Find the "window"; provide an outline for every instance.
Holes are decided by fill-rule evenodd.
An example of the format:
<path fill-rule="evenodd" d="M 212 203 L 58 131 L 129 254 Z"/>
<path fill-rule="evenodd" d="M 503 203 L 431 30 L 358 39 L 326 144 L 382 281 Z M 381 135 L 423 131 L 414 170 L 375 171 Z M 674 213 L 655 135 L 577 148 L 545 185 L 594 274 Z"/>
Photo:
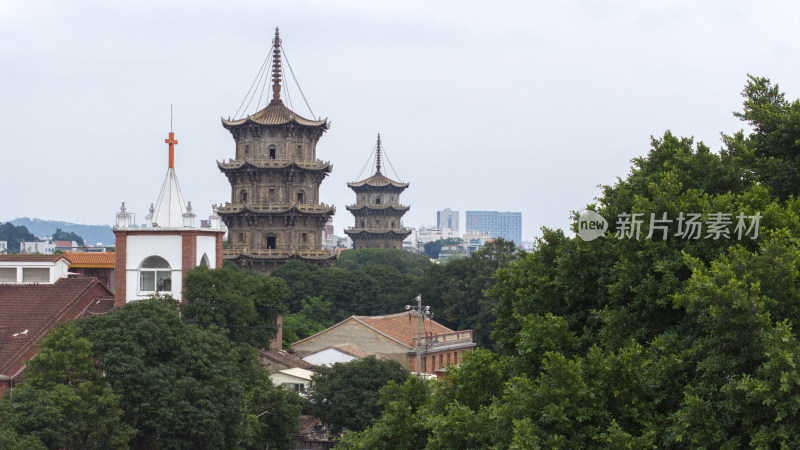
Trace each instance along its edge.
<path fill-rule="evenodd" d="M 167 292 L 171 291 L 171 270 L 167 261 L 159 256 L 150 256 L 143 261 L 139 269 L 139 291 L 146 292 Z"/>
<path fill-rule="evenodd" d="M 248 196 L 246 191 L 244 190 L 242 190 L 240 194 L 240 201 L 243 203 L 247 202 L 247 200 Z"/>
<path fill-rule="evenodd" d="M 391 228 L 394 229 L 395 227 L 395 222 L 393 222 L 395 221 L 391 222 Z"/>
<path fill-rule="evenodd" d="M 266 239 L 266 243 L 267 249 L 276 249 L 276 237 L 273 235 L 267 235 Z"/>
<path fill-rule="evenodd" d="M 365 228 L 365 221 L 362 220 L 360 226 L 361 224 L 361 228 Z"/>
<path fill-rule="evenodd" d="M 379 219 L 375 219 L 375 224 L 379 226 L 381 224 L 381 220 Z"/>
<path fill-rule="evenodd" d="M 269 159 L 276 159 L 276 150 L 274 147 L 270 147 L 272 148 L 269 148 Z"/>
<path fill-rule="evenodd" d="M 306 244 L 308 241 L 308 234 L 306 233 L 302 233 L 301 236 L 301 243 Z"/>
<path fill-rule="evenodd" d="M 282 384 L 285 388 L 299 392 L 304 392 L 304 389 L 305 385 L 301 383 L 284 383 Z"/>
<path fill-rule="evenodd" d="M 303 150 L 302 145 L 297 145 L 296 150 L 296 158 L 301 159 L 303 156 Z"/>
<path fill-rule="evenodd" d="M 381 204 L 381 200 L 380 197 L 376 197 L 375 200 L 375 204 Z"/>
<path fill-rule="evenodd" d="M 50 280 L 50 269 L 46 268 L 23 268 L 23 283 L 48 283 Z"/>
<path fill-rule="evenodd" d="M 297 193 L 297 203 L 299 204 L 303 204 L 304 202 L 304 193 L 305 192 L 301 191 Z"/>
<path fill-rule="evenodd" d="M 249 157 L 249 152 L 250 148 L 249 144 L 246 144 L 245 147 L 245 157 Z"/>
<path fill-rule="evenodd" d="M 458 364 L 458 354 L 457 352 L 453 352 L 453 364 Z"/>
<path fill-rule="evenodd" d="M 268 197 L 270 201 L 274 201 L 275 199 L 275 189 L 269 189 L 268 193 Z"/>
<path fill-rule="evenodd" d="M 448 366 L 449 365 L 451 364 L 451 355 L 448 351 L 447 356 L 446 360 Z"/>
<path fill-rule="evenodd" d="M 421 369 L 423 373 L 427 373 L 427 358 L 423 356 L 421 361 L 422 369 Z"/>
<path fill-rule="evenodd" d="M 0 283 L 16 283 L 17 279 L 17 269 L 13 267 L 9 268 L 0 268 Z"/>
<path fill-rule="evenodd" d="M 238 235 L 238 242 L 241 244 L 245 243 L 244 234 L 245 233 L 241 232 Z"/>
<path fill-rule="evenodd" d="M 444 366 L 443 361 L 443 354 L 439 354 L 439 368 L 442 368 Z"/>

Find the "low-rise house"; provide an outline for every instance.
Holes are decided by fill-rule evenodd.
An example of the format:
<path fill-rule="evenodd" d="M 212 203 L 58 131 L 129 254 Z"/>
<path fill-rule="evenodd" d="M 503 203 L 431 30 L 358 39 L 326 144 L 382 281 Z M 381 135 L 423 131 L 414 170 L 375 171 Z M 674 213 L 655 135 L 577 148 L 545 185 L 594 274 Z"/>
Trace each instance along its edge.
<path fill-rule="evenodd" d="M 416 346 L 418 341 L 421 348 L 421 359 L 420 364 L 422 373 L 433 373 L 447 365 L 460 363 L 464 352 L 471 351 L 475 346 L 471 330 L 454 331 L 430 319 L 424 319 L 419 342 L 417 338 L 417 318 L 406 312 L 378 316 L 352 316 L 316 334 L 291 344 L 291 348 L 302 358 L 340 345 L 349 345 L 362 350 L 368 354 L 383 357 L 397 361 L 410 371 L 416 371 Z"/>
<path fill-rule="evenodd" d="M 69 272 L 73 273 L 80 277 L 94 277 L 99 279 L 108 289 L 113 289 L 115 280 L 114 276 L 115 272 L 115 253 L 111 252 L 84 252 L 80 253 L 64 253 L 64 258 L 69 262 Z"/>
<path fill-rule="evenodd" d="M 66 278 L 68 274 L 69 262 L 61 255 L 23 254 L 12 254 L 10 255 L 0 255 L 0 284 L 5 283 L 12 283 L 16 284 L 27 283 L 44 283 L 51 284 L 62 278 Z"/>
<path fill-rule="evenodd" d="M 269 350 L 259 350 L 259 359 L 261 364 L 271 373 L 286 369 L 295 368 L 300 368 L 308 370 L 313 370 L 314 364 L 306 361 L 281 349 L 271 349 Z"/>
<path fill-rule="evenodd" d="M 52 241 L 42 241 L 26 242 L 22 241 L 24 242 L 20 242 L 20 253 L 31 254 L 53 254 L 56 249 L 56 244 Z"/>
<path fill-rule="evenodd" d="M 270 376 L 274 384 L 303 393 L 308 389 L 311 383 L 311 378 L 314 373 L 310 370 L 299 368 L 291 368 L 287 369 L 284 369 L 271 373 Z"/>

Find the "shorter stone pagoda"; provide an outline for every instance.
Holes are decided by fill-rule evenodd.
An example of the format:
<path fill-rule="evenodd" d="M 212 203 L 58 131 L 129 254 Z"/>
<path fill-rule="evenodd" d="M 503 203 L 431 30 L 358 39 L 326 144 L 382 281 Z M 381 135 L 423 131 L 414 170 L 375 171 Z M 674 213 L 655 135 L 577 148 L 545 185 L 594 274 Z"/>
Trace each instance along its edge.
<path fill-rule="evenodd" d="M 411 234 L 411 229 L 402 227 L 402 217 L 411 207 L 399 203 L 399 195 L 410 185 L 393 180 L 381 174 L 381 141 L 379 133 L 377 141 L 376 156 L 376 170 L 375 174 L 361 181 L 348 183 L 348 187 L 354 190 L 357 196 L 356 204 L 345 207 L 354 215 L 355 223 L 353 227 L 345 229 L 345 233 L 353 240 L 353 249 L 368 248 L 402 249 L 402 241 Z"/>

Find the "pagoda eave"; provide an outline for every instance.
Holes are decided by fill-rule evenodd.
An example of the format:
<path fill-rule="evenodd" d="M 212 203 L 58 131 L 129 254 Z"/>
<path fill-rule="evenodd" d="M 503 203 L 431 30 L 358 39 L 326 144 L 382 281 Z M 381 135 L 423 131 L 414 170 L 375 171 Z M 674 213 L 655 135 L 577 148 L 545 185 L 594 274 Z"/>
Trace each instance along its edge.
<path fill-rule="evenodd" d="M 325 216 L 334 215 L 336 211 L 336 207 L 322 204 L 320 208 L 303 208 L 296 204 L 284 205 L 277 207 L 261 206 L 249 204 L 243 205 L 235 205 L 227 204 L 219 208 L 218 213 L 221 216 L 235 216 L 248 213 L 262 216 L 296 214 L 310 216 Z"/>
<path fill-rule="evenodd" d="M 241 161 L 231 160 L 229 163 L 217 161 L 218 167 L 223 173 L 233 172 L 247 168 L 262 170 L 266 169 L 271 170 L 284 170 L 290 168 L 305 172 L 325 172 L 326 174 L 332 172 L 334 166 L 329 162 L 325 162 L 319 161 L 319 164 L 309 165 L 303 164 L 299 164 L 295 161 L 290 161 L 272 162 L 276 160 L 262 159 L 264 160 L 249 160 Z"/>
<path fill-rule="evenodd" d="M 353 205 L 347 205 L 346 208 L 347 210 L 352 212 L 368 210 L 374 212 L 387 212 L 389 211 L 406 212 L 410 210 L 410 206 L 402 205 L 394 205 L 390 204 L 382 205 L 365 205 L 355 204 Z"/>

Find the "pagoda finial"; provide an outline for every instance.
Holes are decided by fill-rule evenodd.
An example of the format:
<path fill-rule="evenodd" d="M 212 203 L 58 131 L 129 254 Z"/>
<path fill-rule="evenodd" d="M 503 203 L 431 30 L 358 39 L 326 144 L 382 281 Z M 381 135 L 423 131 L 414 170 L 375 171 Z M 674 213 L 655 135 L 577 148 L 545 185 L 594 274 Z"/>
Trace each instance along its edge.
<path fill-rule="evenodd" d="M 282 41 L 279 35 L 279 28 L 276 26 L 275 32 L 275 36 L 273 40 L 273 63 L 272 78 L 273 84 L 272 88 L 273 92 L 273 99 L 270 104 L 275 104 L 282 103 L 280 99 L 281 83 L 281 45 Z"/>
<path fill-rule="evenodd" d="M 376 173 L 379 174 L 381 173 L 381 142 L 380 135 L 378 132 L 377 140 L 376 161 Z"/>

